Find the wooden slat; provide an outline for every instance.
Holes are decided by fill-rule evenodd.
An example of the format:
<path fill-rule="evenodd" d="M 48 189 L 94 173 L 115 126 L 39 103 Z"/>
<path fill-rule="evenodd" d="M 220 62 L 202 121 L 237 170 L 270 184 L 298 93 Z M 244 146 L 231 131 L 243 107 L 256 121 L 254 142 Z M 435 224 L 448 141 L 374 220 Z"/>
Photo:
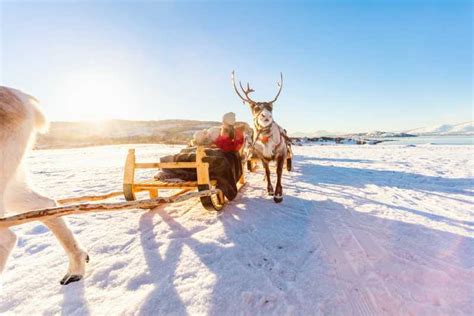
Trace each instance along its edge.
<path fill-rule="evenodd" d="M 135 201 L 108 203 L 89 203 L 79 204 L 36 210 L 4 218 L 0 218 L 0 228 L 15 226 L 34 221 L 47 219 L 74 214 L 114 211 L 136 209 L 152 209 L 162 204 L 180 202 L 197 197 L 208 196 L 221 193 L 220 189 L 212 189 L 199 192 L 191 192 L 169 197 L 159 197 L 155 199 L 150 199 Z"/>
<path fill-rule="evenodd" d="M 162 169 L 167 168 L 165 169 L 184 168 L 196 168 L 196 165 L 197 166 L 195 162 L 169 162 L 167 163 L 135 163 L 135 168 L 140 169 L 158 168 Z"/>
<path fill-rule="evenodd" d="M 199 185 L 210 185 L 209 168 L 209 164 L 203 161 L 203 158 L 206 157 L 205 148 L 199 145 L 196 149 L 196 162 L 197 166 L 196 170 L 197 174 L 197 181 Z"/>
<path fill-rule="evenodd" d="M 134 180 L 135 172 L 135 160 L 136 162 L 135 153 L 135 149 L 129 149 L 126 160 L 126 165 L 125 163 L 123 182 L 125 184 L 133 184 Z"/>
<path fill-rule="evenodd" d="M 162 183 L 158 184 L 152 183 L 143 183 L 135 184 L 134 186 L 134 190 L 144 190 L 152 188 L 162 189 L 185 188 L 196 188 L 196 182 L 184 182 L 180 183 Z"/>
<path fill-rule="evenodd" d="M 136 160 L 135 155 L 135 149 L 129 149 L 124 170 L 123 186 L 123 190 L 125 199 L 129 201 L 136 200 L 135 192 L 133 190 L 133 186 L 135 174 L 135 164 Z"/>
<path fill-rule="evenodd" d="M 189 188 L 185 188 L 181 190 L 170 196 L 168 197 L 174 197 L 172 198 L 182 195 L 184 193 L 191 191 L 193 190 Z"/>
<path fill-rule="evenodd" d="M 198 183 L 195 181 L 172 182 L 161 181 L 155 180 L 149 180 L 147 181 L 139 182 L 134 184 L 134 189 L 158 188 L 196 188 Z M 213 180 L 210 180 L 212 186 L 216 185 L 217 181 Z"/>

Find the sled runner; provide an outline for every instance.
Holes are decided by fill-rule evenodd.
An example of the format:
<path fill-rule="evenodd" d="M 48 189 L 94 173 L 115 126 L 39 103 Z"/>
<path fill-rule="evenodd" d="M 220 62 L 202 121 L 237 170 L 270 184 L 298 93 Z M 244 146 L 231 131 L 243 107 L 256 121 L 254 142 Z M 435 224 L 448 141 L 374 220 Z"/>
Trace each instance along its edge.
<path fill-rule="evenodd" d="M 221 211 L 225 205 L 226 199 L 222 190 L 218 189 L 216 180 L 211 180 L 208 161 L 206 162 L 205 147 L 200 146 L 196 147 L 195 161 L 187 162 L 151 162 L 142 163 L 136 162 L 135 149 L 130 149 L 125 162 L 123 185 L 123 191 L 117 192 L 111 192 L 103 195 L 75 197 L 56 201 L 64 206 L 36 210 L 0 219 L 0 228 L 4 228 L 18 225 L 33 221 L 74 214 L 123 210 L 130 209 L 151 209 L 163 204 L 179 202 L 198 197 L 204 208 L 211 211 Z M 135 181 L 135 173 L 136 169 L 195 169 L 197 181 L 188 181 L 176 182 L 156 180 Z M 73 203 L 99 201 L 123 195 L 127 202 L 103 203 L 92 203 L 70 204 Z M 244 171 L 242 167 L 242 173 L 236 184 L 238 191 L 245 183 Z M 137 200 L 136 192 L 147 192 L 150 198 Z M 177 191 L 171 195 L 163 196 L 159 193 L 165 190 Z"/>

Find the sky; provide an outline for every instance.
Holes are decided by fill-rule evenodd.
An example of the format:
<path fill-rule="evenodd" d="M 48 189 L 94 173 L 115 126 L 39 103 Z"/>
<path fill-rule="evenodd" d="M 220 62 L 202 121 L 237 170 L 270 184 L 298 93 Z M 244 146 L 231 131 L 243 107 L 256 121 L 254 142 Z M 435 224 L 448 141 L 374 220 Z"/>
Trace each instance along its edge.
<path fill-rule="evenodd" d="M 259 101 L 271 100 L 276 95 L 280 71 L 284 75 L 283 91 L 274 106 L 274 119 L 291 132 L 311 132 L 321 130 L 336 132 L 358 132 L 378 130 L 395 131 L 445 123 L 462 123 L 473 119 L 472 89 L 473 59 L 472 50 L 473 30 L 471 1 L 162 1 L 18 1 L 0 0 L 0 85 L 17 88 L 37 97 L 50 120 L 130 119 L 135 120 L 183 119 L 220 120 L 224 112 L 233 111 L 240 120 L 251 122 L 250 109 L 240 101 L 233 90 L 230 78 L 233 69 L 244 84 L 248 81 L 255 90 L 252 98 Z"/>

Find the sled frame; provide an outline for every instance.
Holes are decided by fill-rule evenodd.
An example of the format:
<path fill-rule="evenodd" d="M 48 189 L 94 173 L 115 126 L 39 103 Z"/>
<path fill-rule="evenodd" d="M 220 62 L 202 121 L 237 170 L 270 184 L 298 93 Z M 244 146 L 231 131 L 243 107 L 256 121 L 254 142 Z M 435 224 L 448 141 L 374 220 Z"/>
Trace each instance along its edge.
<path fill-rule="evenodd" d="M 175 196 L 191 191 L 197 190 L 198 192 L 215 189 L 216 187 L 216 181 L 210 179 L 209 170 L 209 163 L 203 161 L 206 155 L 204 146 L 196 146 L 196 161 L 192 162 L 150 162 L 140 163 L 136 161 L 135 149 L 129 149 L 124 168 L 123 187 L 123 192 L 124 196 L 127 201 L 133 201 L 137 199 L 136 193 L 143 192 L 148 192 L 150 199 L 158 198 L 160 195 L 160 190 L 178 190 Z M 174 182 L 155 180 L 135 181 L 135 174 L 137 169 L 176 169 L 185 168 L 196 169 L 197 181 L 192 181 Z M 206 209 L 214 211 L 220 211 L 224 206 L 226 202 L 225 195 L 219 190 L 215 190 L 219 193 L 206 196 L 201 196 L 200 199 L 202 204 Z M 242 175 L 237 184 L 239 190 L 245 183 L 245 179 L 244 168 L 242 168 Z"/>

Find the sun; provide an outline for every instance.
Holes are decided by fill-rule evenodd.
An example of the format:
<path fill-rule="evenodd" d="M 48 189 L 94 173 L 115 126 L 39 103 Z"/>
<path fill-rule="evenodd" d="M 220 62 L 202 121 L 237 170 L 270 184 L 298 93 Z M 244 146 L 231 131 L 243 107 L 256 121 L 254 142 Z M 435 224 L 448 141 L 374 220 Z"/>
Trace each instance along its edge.
<path fill-rule="evenodd" d="M 55 116 L 63 118 L 73 121 L 93 120 L 95 121 L 113 119 L 126 119 L 131 113 L 134 102 L 131 86 L 127 81 L 127 77 L 109 72 L 82 72 L 68 75 L 63 82 L 58 85 L 55 101 L 58 105 L 55 110 Z"/>

